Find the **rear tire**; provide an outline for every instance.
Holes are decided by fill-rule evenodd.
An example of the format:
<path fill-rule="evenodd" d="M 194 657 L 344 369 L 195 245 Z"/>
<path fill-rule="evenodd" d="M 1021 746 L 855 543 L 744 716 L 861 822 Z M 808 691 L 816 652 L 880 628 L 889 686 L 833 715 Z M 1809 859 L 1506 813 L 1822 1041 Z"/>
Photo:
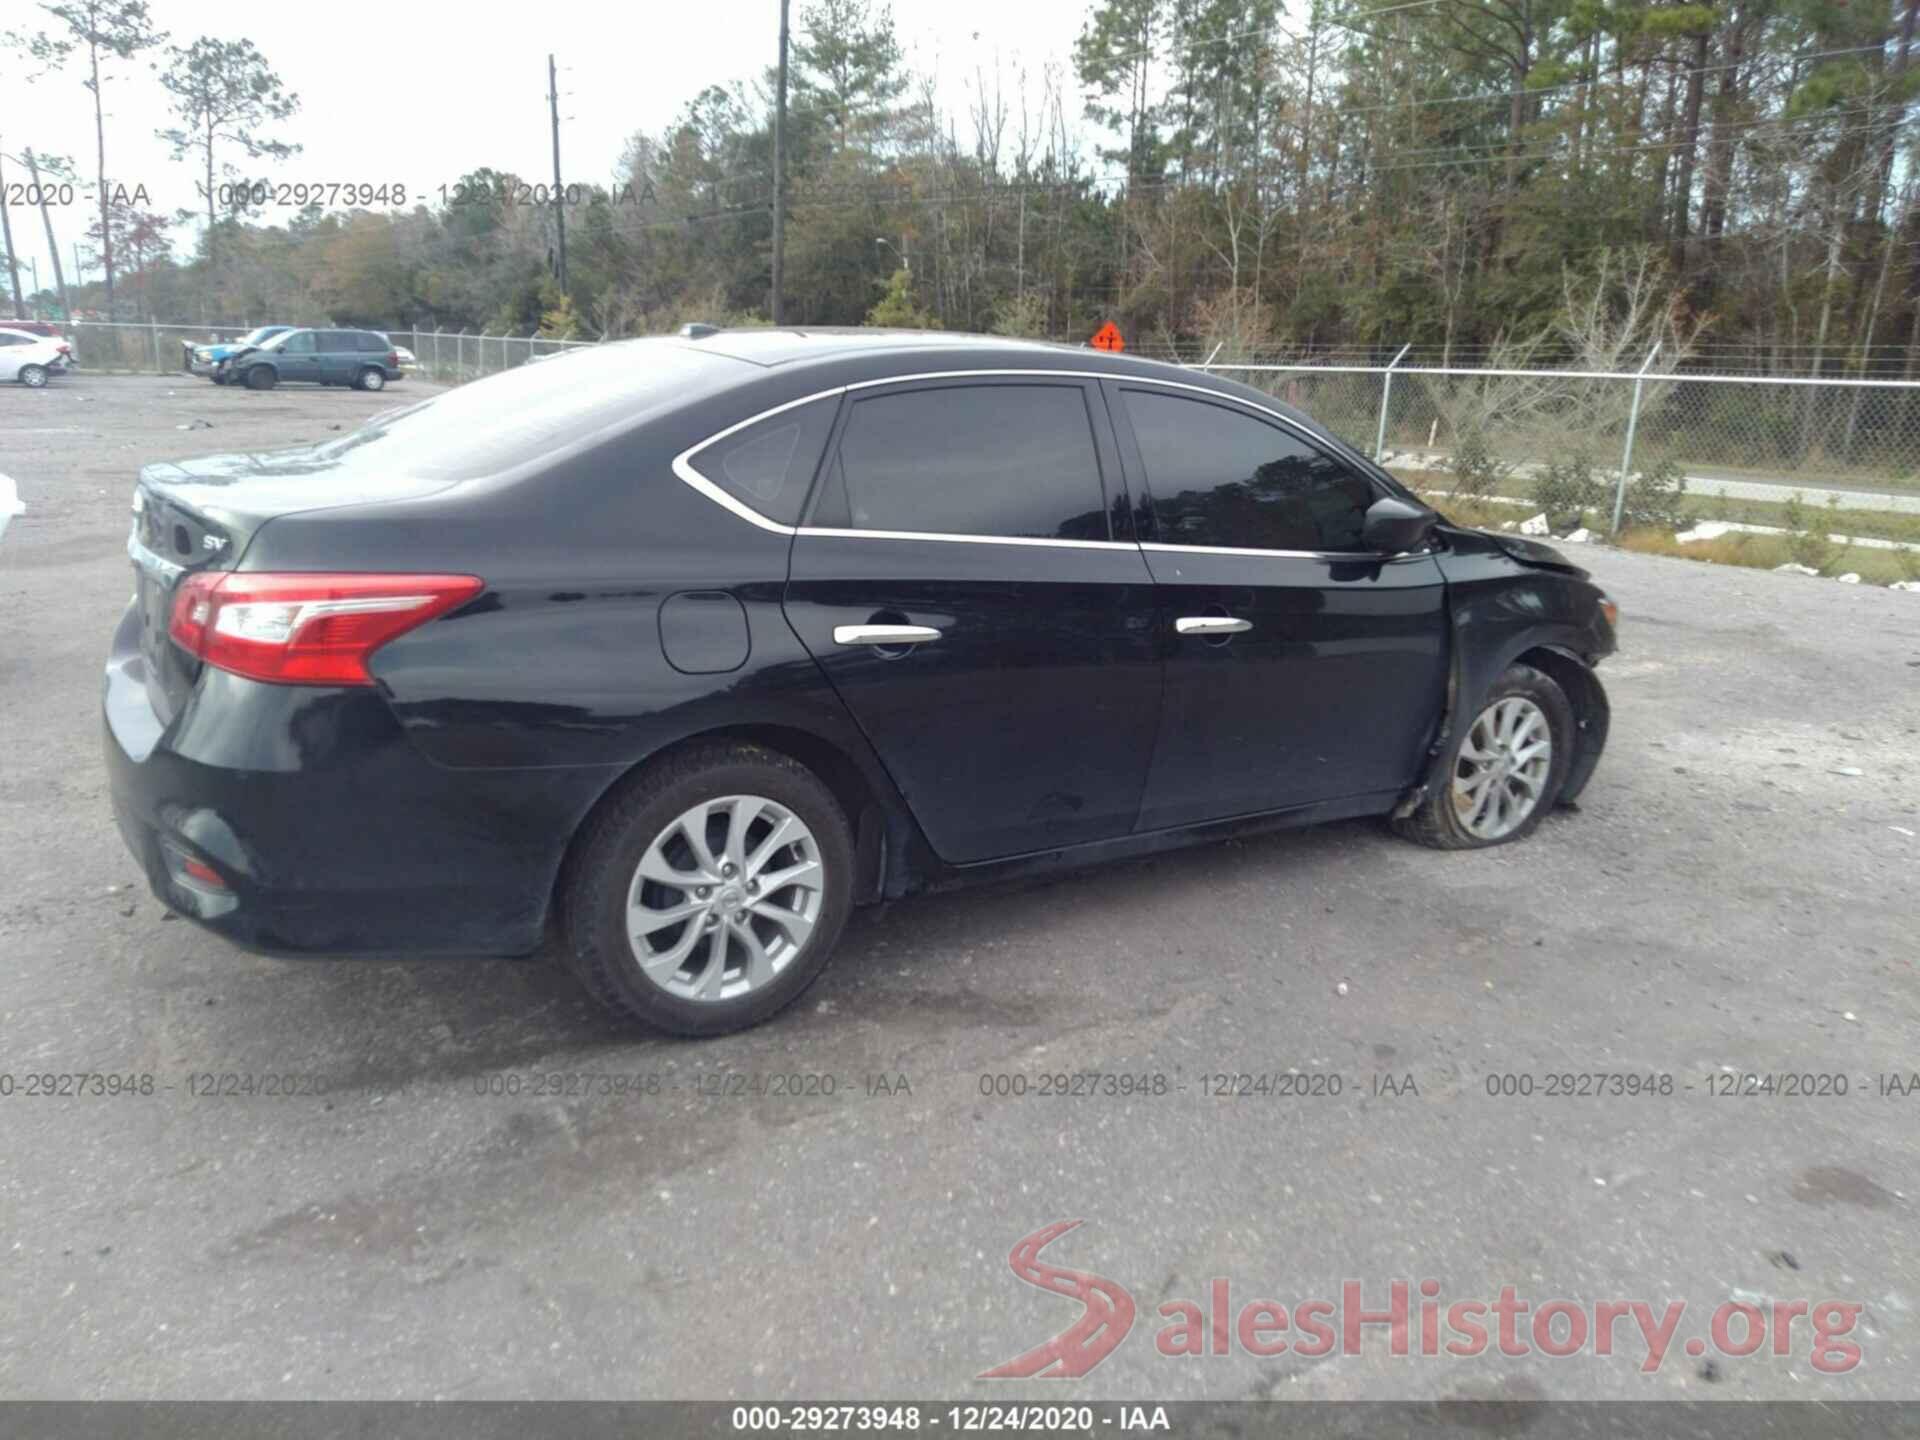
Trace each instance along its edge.
<path fill-rule="evenodd" d="M 1554 806 L 1574 754 L 1577 728 L 1573 710 L 1560 686 L 1548 675 L 1522 663 L 1505 670 L 1451 741 L 1441 780 L 1410 814 L 1392 822 L 1397 833 L 1420 844 L 1443 849 L 1484 848 L 1527 838 Z"/>
<path fill-rule="evenodd" d="M 259 365 L 251 368 L 246 372 L 245 381 L 247 388 L 258 391 L 271 390 L 277 382 L 277 374 L 270 365 Z"/>
<path fill-rule="evenodd" d="M 354 383 L 356 388 L 368 391 L 381 391 L 387 382 L 384 373 L 375 367 L 366 367 L 360 371 Z"/>
<path fill-rule="evenodd" d="M 563 950 L 568 966 L 597 1001 L 616 1014 L 680 1036 L 711 1037 L 761 1023 L 794 1002 L 824 970 L 850 911 L 855 851 L 850 826 L 836 797 L 812 772 L 789 757 L 750 743 L 699 744 L 650 767 L 588 823 L 562 878 L 559 907 Z"/>
<path fill-rule="evenodd" d="M 49 373 L 45 367 L 37 364 L 29 364 L 21 367 L 17 377 L 20 383 L 29 388 L 44 388 L 48 382 Z"/>

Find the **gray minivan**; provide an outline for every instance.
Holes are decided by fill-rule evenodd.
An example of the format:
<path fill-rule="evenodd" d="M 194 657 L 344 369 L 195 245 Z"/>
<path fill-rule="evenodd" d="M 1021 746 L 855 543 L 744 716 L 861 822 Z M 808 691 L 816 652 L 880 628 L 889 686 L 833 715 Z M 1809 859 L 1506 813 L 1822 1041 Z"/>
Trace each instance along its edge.
<path fill-rule="evenodd" d="M 217 375 L 229 383 L 242 384 L 261 391 L 283 382 L 351 385 L 358 389 L 379 390 L 403 377 L 398 356 L 387 337 L 373 331 L 346 329 L 294 329 L 275 336 L 257 346 L 241 350 L 222 362 Z"/>

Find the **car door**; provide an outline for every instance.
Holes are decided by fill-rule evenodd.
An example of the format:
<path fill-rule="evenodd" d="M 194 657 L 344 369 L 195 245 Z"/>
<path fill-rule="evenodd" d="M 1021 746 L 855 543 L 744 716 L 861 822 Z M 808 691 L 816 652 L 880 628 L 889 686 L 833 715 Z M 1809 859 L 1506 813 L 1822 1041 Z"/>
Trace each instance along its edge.
<path fill-rule="evenodd" d="M 27 355 L 31 342 L 25 336 L 13 333 L 0 333 L 0 380 L 11 381 L 17 379 L 18 372 Z"/>
<path fill-rule="evenodd" d="M 275 357 L 278 376 L 281 381 L 317 382 L 321 377 L 319 363 L 318 340 L 319 332 L 309 330 L 293 333 L 279 346 Z"/>
<path fill-rule="evenodd" d="M 849 396 L 792 554 L 785 612 L 906 798 L 937 855 L 961 864 L 1123 835 L 1134 827 L 1161 700 L 1151 575 L 1128 530 L 1130 518 L 1098 389 L 1082 379 L 1039 375 L 858 388 Z"/>
<path fill-rule="evenodd" d="M 1393 556 L 1368 553 L 1361 534 L 1365 510 L 1388 490 L 1358 467 L 1277 416 L 1182 389 L 1106 381 L 1130 485 L 1135 485 L 1143 552 L 1155 579 L 1167 665 L 1162 721 L 1138 824 L 1147 829 L 1397 791 L 1415 779 L 1440 712 L 1446 679 L 1447 639 L 1444 580 L 1430 553 Z"/>

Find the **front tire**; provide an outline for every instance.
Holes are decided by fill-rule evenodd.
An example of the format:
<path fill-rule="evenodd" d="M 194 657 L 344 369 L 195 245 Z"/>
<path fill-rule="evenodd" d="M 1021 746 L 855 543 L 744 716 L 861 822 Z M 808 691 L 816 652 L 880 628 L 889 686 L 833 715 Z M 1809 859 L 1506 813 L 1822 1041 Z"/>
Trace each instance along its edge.
<path fill-rule="evenodd" d="M 246 373 L 245 381 L 247 388 L 257 391 L 271 390 L 277 382 L 277 374 L 271 366 L 261 365 L 250 368 Z"/>
<path fill-rule="evenodd" d="M 1422 844 L 1443 849 L 1484 848 L 1527 838 L 1554 806 L 1574 753 L 1577 727 L 1572 707 L 1558 684 L 1547 674 L 1523 664 L 1512 665 L 1498 678 L 1471 719 L 1451 740 L 1444 777 L 1410 814 L 1392 822 L 1400 835 Z"/>
<path fill-rule="evenodd" d="M 763 1022 L 795 1001 L 824 970 L 851 908 L 854 850 L 850 826 L 835 796 L 811 771 L 785 755 L 752 744 L 703 744 L 656 764 L 588 824 L 561 885 L 560 915 L 567 965 L 600 1004 L 627 1018 L 683 1036 L 717 1036 Z"/>
<path fill-rule="evenodd" d="M 29 388 L 44 388 L 48 382 L 49 373 L 45 367 L 37 364 L 29 364 L 21 367 L 17 377 L 20 383 Z"/>

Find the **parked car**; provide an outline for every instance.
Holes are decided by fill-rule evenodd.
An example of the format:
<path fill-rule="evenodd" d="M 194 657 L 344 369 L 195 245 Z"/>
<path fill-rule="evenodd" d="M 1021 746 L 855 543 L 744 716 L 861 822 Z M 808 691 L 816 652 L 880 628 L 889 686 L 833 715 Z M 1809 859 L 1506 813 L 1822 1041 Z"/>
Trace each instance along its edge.
<path fill-rule="evenodd" d="M 287 382 L 349 385 L 356 389 L 379 390 L 403 377 L 398 356 L 387 337 L 372 331 L 343 329 L 296 329 L 283 332 L 259 344 L 239 350 L 217 365 L 214 378 L 221 383 L 239 383 L 260 391 Z"/>
<path fill-rule="evenodd" d="M 248 948 L 285 954 L 530 953 L 551 929 L 585 987 L 616 1012 L 681 1034 L 715 1034 L 771 1017 L 820 974 L 852 907 L 926 888 L 1122 859 L 1257 829 L 1376 815 L 1426 845 L 1467 849 L 1519 840 L 1587 785 L 1607 737 L 1610 706 L 1593 667 L 1615 648 L 1615 605 L 1550 546 L 1448 524 L 1386 473 L 1292 408 L 1228 379 L 1129 357 L 991 338 L 762 330 L 611 343 L 454 389 L 311 448 L 150 465 L 139 473 L 130 543 L 138 591 L 112 639 L 104 693 L 112 798 L 123 834 L 165 904 Z"/>
<path fill-rule="evenodd" d="M 12 320 L 6 322 L 6 327 L 45 338 L 62 338 L 62 332 L 56 323 L 28 320 Z"/>
<path fill-rule="evenodd" d="M 74 368 L 70 344 L 61 339 L 46 337 L 14 327 L 0 328 L 0 381 L 15 381 L 30 388 L 44 387 L 51 376 L 68 372 Z"/>
<path fill-rule="evenodd" d="M 219 372 L 220 363 L 242 350 L 258 346 L 277 335 L 289 332 L 296 327 L 282 325 L 265 325 L 256 328 L 240 339 L 232 342 L 210 342 L 202 344 L 182 342 L 182 368 L 195 375 L 209 377 L 221 384 L 226 383 L 225 376 Z"/>
<path fill-rule="evenodd" d="M 419 366 L 416 356 L 409 348 L 395 344 L 392 349 L 398 366 L 403 372 L 418 370 Z"/>

